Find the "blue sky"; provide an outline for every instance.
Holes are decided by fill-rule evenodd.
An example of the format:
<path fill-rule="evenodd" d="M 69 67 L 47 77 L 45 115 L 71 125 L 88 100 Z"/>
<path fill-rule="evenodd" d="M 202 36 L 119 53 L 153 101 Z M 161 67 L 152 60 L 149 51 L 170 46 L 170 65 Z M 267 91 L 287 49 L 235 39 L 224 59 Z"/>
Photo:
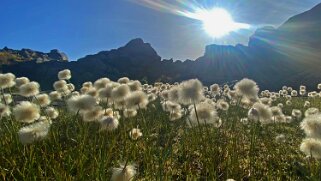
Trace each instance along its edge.
<path fill-rule="evenodd" d="M 7 46 L 14 49 L 29 48 L 36 50 L 47 52 L 52 49 L 56 48 L 64 52 L 69 56 L 71 60 L 75 60 L 89 54 L 93 54 L 99 51 L 117 48 L 125 44 L 131 39 L 139 37 L 152 44 L 160 56 L 164 58 L 171 58 L 184 60 L 188 58 L 194 59 L 202 55 L 207 44 L 226 44 L 247 43 L 248 38 L 256 28 L 249 31 L 241 32 L 242 35 L 232 35 L 224 39 L 218 40 L 214 40 L 203 31 L 200 23 L 191 19 L 173 14 L 155 10 L 138 4 L 139 0 L 28 0 L 1 0 L 1 6 L 0 47 Z M 218 5 L 231 11 L 234 19 L 240 22 L 250 24 L 254 27 L 259 27 L 265 25 L 272 25 L 277 26 L 286 20 L 291 16 L 307 10 L 321 2 L 321 0 L 217 0 L 194 0 L 207 7 L 212 7 Z M 188 5 L 192 0 L 186 1 Z M 171 2 L 173 1 L 167 0 L 164 2 Z"/>

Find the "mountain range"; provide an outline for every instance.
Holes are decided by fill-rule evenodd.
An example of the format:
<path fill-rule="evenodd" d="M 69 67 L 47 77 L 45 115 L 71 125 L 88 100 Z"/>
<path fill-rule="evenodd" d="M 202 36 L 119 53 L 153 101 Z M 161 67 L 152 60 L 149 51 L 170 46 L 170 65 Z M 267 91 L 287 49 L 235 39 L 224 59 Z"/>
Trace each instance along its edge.
<path fill-rule="evenodd" d="M 180 81 L 192 78 L 198 78 L 207 85 L 218 83 L 234 82 L 245 77 L 253 79 L 260 85 L 261 89 L 277 90 L 284 85 L 292 86 L 296 88 L 302 84 L 314 89 L 317 83 L 321 82 L 321 3 L 310 10 L 298 15 L 292 17 L 283 24 L 277 28 L 271 27 L 265 27 L 258 29 L 250 38 L 248 46 L 240 45 L 233 46 L 217 45 L 210 45 L 206 46 L 204 55 L 194 60 L 179 61 L 169 60 L 162 60 L 161 58 L 149 43 L 145 43 L 142 39 L 138 38 L 131 41 L 122 47 L 108 51 L 103 51 L 96 54 L 83 57 L 76 61 L 72 61 L 68 62 L 67 56 L 56 49 L 47 54 L 38 52 L 39 56 L 28 49 L 29 53 L 33 55 L 26 58 L 16 51 L 7 48 L 0 50 L 0 60 L 2 72 L 11 72 L 19 76 L 27 76 L 32 80 L 36 80 L 46 89 L 52 89 L 51 85 L 57 78 L 57 72 L 66 68 L 72 71 L 73 76 L 71 81 L 78 86 L 85 81 L 93 81 L 101 77 L 108 77 L 113 80 L 126 76 L 132 79 L 136 79 L 150 83 L 157 81 L 171 82 Z M 5 55 L 1 57 L 1 53 Z"/>

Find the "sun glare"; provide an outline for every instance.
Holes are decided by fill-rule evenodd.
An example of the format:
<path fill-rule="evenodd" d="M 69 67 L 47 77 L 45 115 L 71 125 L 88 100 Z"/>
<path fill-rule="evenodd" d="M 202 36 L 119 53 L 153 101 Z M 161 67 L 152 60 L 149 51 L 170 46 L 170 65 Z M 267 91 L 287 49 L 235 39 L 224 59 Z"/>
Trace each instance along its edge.
<path fill-rule="evenodd" d="M 201 9 L 193 13 L 189 13 L 188 17 L 201 21 L 203 25 L 203 29 L 206 30 L 204 31 L 214 38 L 219 38 L 229 34 L 231 32 L 233 32 L 242 29 L 247 29 L 251 27 L 248 24 L 240 23 L 235 22 L 230 14 L 225 9 L 219 8 L 213 8 L 215 9 L 207 10 Z"/>

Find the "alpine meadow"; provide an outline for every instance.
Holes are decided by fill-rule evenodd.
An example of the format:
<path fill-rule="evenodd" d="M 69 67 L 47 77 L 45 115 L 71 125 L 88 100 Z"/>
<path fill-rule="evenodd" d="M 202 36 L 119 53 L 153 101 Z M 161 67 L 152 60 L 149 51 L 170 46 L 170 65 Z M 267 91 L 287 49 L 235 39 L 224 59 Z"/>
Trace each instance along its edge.
<path fill-rule="evenodd" d="M 141 0 L 35 0 L 29 1 L 1 0 L 0 53 L 0 180 L 7 181 L 203 181 L 321 181 L 321 0 Z"/>

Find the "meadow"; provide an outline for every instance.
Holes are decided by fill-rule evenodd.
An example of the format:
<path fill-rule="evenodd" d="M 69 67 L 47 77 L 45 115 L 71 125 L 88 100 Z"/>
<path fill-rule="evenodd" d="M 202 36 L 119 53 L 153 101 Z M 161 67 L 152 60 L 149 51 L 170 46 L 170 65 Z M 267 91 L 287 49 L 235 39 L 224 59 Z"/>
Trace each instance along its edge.
<path fill-rule="evenodd" d="M 78 91 L 72 83 L 70 70 L 62 70 L 58 75 L 57 80 L 53 85 L 53 91 L 42 92 L 39 84 L 24 77 L 17 78 L 12 73 L 0 74 L 1 101 L 0 106 L 0 179 L 5 180 L 110 180 L 114 181 L 143 180 L 307 180 L 321 180 L 321 115 L 318 111 L 321 107 L 321 93 L 314 91 L 309 92 L 304 85 L 296 89 L 285 86 L 278 91 L 259 90 L 259 86 L 251 79 L 242 79 L 234 85 L 213 85 L 209 87 L 204 86 L 201 82 L 195 79 L 173 84 L 159 82 L 149 85 L 124 77 L 115 82 L 103 77 L 94 82 L 85 82 Z M 321 89 L 321 85 L 316 85 L 315 90 Z"/>

